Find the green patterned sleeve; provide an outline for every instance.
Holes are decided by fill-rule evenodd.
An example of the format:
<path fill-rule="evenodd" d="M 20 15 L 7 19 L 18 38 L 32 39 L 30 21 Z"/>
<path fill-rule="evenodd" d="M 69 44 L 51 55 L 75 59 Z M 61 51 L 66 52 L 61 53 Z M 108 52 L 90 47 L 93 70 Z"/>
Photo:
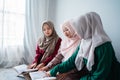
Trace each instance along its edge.
<path fill-rule="evenodd" d="M 62 63 L 57 65 L 53 68 L 50 70 L 51 77 L 52 76 L 56 76 L 57 72 L 62 73 L 67 72 L 75 68 L 75 62 L 74 62 L 77 54 L 79 50 L 79 45 L 76 50 L 73 54 L 67 61 L 63 62 Z"/>

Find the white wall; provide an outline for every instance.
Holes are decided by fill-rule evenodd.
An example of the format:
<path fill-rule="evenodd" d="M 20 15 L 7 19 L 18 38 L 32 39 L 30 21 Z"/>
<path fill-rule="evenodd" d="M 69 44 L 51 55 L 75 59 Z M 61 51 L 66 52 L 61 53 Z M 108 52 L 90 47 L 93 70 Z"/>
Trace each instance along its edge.
<path fill-rule="evenodd" d="M 94 11 L 98 13 L 101 17 L 103 24 L 104 28 L 106 32 L 112 40 L 112 43 L 115 49 L 116 55 L 119 61 L 120 61 L 120 35 L 119 37 L 120 31 L 120 10 L 119 6 L 120 4 L 120 0 L 98 0 L 100 1 L 96 0 L 49 0 L 49 15 L 48 13 L 49 19 L 50 19 L 54 21 L 59 35 L 62 37 L 61 30 L 59 30 L 60 28 L 59 29 L 60 24 L 62 24 L 64 20 L 70 19 L 74 17 L 78 16 L 87 12 Z"/>

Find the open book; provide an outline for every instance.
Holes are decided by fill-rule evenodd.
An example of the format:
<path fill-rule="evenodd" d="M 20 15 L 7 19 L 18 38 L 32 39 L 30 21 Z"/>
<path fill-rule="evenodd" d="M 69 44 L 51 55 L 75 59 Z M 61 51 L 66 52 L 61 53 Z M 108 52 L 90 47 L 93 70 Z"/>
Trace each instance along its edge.
<path fill-rule="evenodd" d="M 27 69 L 27 65 L 23 64 L 18 66 L 13 67 L 18 73 L 17 77 L 18 75 L 18 77 L 22 77 L 26 79 L 27 80 L 56 80 L 56 77 L 47 77 L 47 75 L 45 71 L 39 71 L 36 69 Z"/>
<path fill-rule="evenodd" d="M 17 72 L 19 74 L 16 76 L 21 77 L 25 77 L 21 74 L 25 73 L 34 72 L 38 70 L 36 69 L 28 69 L 26 64 L 21 64 L 23 65 L 20 65 L 13 67 Z"/>
<path fill-rule="evenodd" d="M 34 79 L 37 80 L 57 80 L 56 77 L 44 77 L 46 78 Z"/>
<path fill-rule="evenodd" d="M 31 72 L 30 74 L 31 80 L 56 80 L 56 77 L 47 77 L 46 72 L 44 71 L 38 71 L 36 72 Z"/>

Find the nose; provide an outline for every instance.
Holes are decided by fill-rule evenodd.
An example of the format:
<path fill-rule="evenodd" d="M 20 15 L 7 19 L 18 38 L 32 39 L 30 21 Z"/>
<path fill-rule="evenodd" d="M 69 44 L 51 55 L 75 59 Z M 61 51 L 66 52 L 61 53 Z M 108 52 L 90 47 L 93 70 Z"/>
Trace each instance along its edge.
<path fill-rule="evenodd" d="M 46 30 L 46 34 L 48 31 L 49 30 Z"/>
<path fill-rule="evenodd" d="M 65 33 L 66 36 L 69 34 Z"/>

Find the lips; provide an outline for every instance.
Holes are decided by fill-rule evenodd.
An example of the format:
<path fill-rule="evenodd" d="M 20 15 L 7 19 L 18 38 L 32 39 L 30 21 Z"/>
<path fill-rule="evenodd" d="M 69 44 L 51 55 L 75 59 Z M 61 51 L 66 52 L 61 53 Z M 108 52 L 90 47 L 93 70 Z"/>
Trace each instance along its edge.
<path fill-rule="evenodd" d="M 69 36 L 67 33 L 66 36 Z"/>
<path fill-rule="evenodd" d="M 50 33 L 45 33 L 48 34 Z"/>

